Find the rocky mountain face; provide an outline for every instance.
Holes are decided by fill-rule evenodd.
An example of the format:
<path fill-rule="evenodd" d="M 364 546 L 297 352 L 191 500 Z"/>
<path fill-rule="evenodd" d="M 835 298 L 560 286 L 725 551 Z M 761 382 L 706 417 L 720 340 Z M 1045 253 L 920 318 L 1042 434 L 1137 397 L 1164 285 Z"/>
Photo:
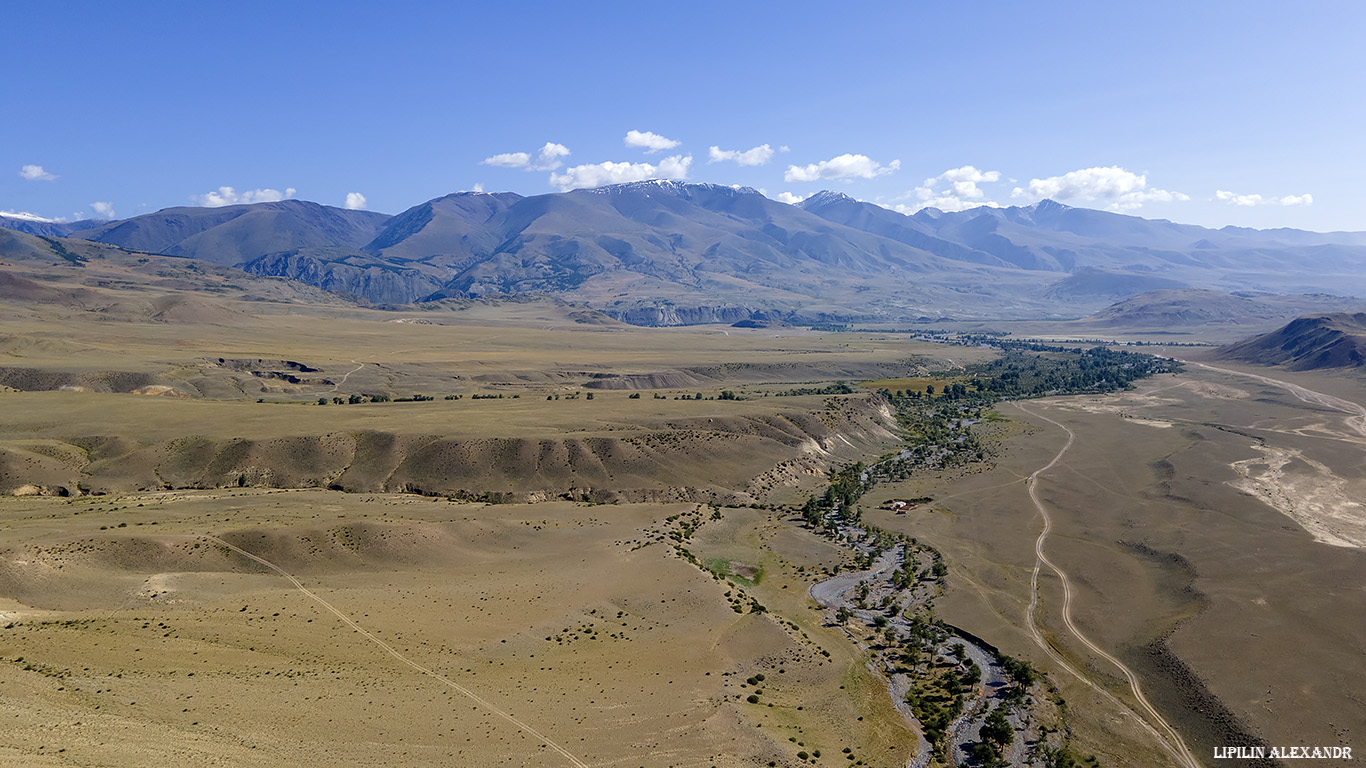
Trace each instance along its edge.
<path fill-rule="evenodd" d="M 1041 202 L 1031 206 L 946 213 L 929 208 L 909 216 L 834 192 L 822 192 L 794 206 L 772 200 L 751 188 L 657 180 L 528 197 L 507 193 L 462 192 L 427 201 L 396 216 L 335 208 L 297 200 L 216 208 L 174 208 L 121 221 L 58 224 L 0 217 L 0 226 L 49 237 L 80 238 L 140 251 L 216 262 L 265 276 L 284 277 L 380 305 L 495 294 L 544 293 L 591 306 L 627 322 L 656 325 L 763 320 L 901 321 L 924 317 L 988 318 L 1079 317 L 1120 299 L 1157 289 L 1208 288 L 1229 291 L 1366 293 L 1366 234 L 1203 228 Z"/>

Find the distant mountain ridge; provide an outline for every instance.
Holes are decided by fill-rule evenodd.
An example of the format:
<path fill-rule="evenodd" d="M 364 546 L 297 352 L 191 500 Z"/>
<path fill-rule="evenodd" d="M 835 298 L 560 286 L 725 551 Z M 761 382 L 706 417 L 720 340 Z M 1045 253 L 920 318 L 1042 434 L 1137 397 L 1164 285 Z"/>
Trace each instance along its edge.
<path fill-rule="evenodd" d="M 588 304 L 618 318 L 648 324 L 766 319 L 903 320 L 924 316 L 974 318 L 1077 317 L 1119 300 L 1153 289 L 1202 288 L 1273 293 L 1366 294 L 1366 233 L 1313 233 L 1294 230 L 1212 229 L 1066 206 L 1048 200 L 1030 206 L 946 212 L 928 208 L 909 216 L 835 192 L 821 192 L 794 206 L 775 201 L 752 189 L 688 182 L 653 180 L 527 197 L 511 193 L 458 192 L 425 202 L 394 216 L 294 200 L 217 208 L 173 208 L 120 221 L 61 224 L 0 216 L 0 226 L 50 237 L 74 237 L 165 255 L 203 259 L 267 276 L 287 277 L 373 303 L 394 303 L 505 293 L 545 293 Z"/>
<path fill-rule="evenodd" d="M 1322 294 L 1300 294 L 1257 296 L 1243 296 L 1201 289 L 1151 291 L 1120 301 L 1081 320 L 1097 326 L 1112 328 L 1161 328 L 1177 326 L 1241 325 L 1260 324 L 1272 321 L 1282 322 L 1312 312 L 1334 312 L 1366 306 L 1366 300 Z"/>

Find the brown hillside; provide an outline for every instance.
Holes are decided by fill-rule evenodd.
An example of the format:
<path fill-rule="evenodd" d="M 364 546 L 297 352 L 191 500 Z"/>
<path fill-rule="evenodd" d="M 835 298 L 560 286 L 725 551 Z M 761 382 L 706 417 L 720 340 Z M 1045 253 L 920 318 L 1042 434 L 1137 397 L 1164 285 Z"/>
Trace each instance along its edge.
<path fill-rule="evenodd" d="M 1366 313 L 1328 313 L 1298 318 L 1276 331 L 1221 348 L 1218 353 L 1221 358 L 1258 364 L 1283 366 L 1291 370 L 1311 370 L 1333 368 L 1358 368 L 1366 364 Z"/>

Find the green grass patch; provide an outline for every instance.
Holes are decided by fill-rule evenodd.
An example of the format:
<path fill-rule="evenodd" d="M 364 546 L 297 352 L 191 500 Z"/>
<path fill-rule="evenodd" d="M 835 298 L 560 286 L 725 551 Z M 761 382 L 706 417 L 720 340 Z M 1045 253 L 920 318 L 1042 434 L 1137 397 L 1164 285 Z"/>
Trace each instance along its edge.
<path fill-rule="evenodd" d="M 762 580 L 763 574 L 762 566 L 747 564 L 723 558 L 716 558 L 707 560 L 706 569 L 721 577 L 732 579 L 737 582 L 749 586 L 757 585 Z"/>

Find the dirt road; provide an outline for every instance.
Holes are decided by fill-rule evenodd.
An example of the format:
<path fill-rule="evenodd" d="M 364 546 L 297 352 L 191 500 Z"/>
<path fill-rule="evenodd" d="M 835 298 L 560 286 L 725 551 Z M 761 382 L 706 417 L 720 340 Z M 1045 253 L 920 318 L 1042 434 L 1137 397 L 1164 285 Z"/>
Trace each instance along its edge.
<path fill-rule="evenodd" d="M 1348 414 L 1345 423 L 1362 438 L 1366 440 L 1366 408 L 1354 402 L 1313 390 L 1285 381 L 1257 374 L 1218 367 L 1202 363 L 1182 361 L 1211 371 L 1248 378 L 1285 389 L 1303 402 L 1313 405 L 1317 405 Z"/>
<path fill-rule="evenodd" d="M 1138 678 L 1130 668 L 1087 638 L 1073 622 L 1071 607 L 1073 593 L 1068 574 L 1046 557 L 1044 549 L 1047 538 L 1052 528 L 1052 521 L 1047 509 L 1037 495 L 1038 476 L 1054 467 L 1073 445 L 1076 436 L 1071 429 L 1016 402 L 1014 406 L 1026 414 L 1046 421 L 1065 431 L 1068 437 L 1066 443 L 1048 463 L 1033 472 L 1027 479 L 1028 494 L 1045 524 L 1035 544 L 1036 561 L 1031 577 L 1031 599 L 1027 612 L 1028 627 L 1036 643 L 1060 666 L 1132 717 L 1182 765 L 1188 768 L 1199 768 L 1199 763 L 1179 735 L 1162 717 L 1143 694 Z M 1068 631 L 1085 647 L 1108 662 L 1121 672 L 1128 682 L 1133 696 L 1148 717 L 1141 716 L 1088 678 L 1066 661 L 1044 639 L 1037 620 L 1039 593 L 1038 581 L 1042 566 L 1047 566 L 1060 580 L 1063 590 L 1062 619 Z"/>
<path fill-rule="evenodd" d="M 331 391 L 335 392 L 339 391 L 339 387 L 344 384 L 351 375 L 359 371 L 365 367 L 365 364 L 354 360 L 350 362 L 357 363 L 357 367 L 354 369 L 346 373 L 333 387 Z"/>

